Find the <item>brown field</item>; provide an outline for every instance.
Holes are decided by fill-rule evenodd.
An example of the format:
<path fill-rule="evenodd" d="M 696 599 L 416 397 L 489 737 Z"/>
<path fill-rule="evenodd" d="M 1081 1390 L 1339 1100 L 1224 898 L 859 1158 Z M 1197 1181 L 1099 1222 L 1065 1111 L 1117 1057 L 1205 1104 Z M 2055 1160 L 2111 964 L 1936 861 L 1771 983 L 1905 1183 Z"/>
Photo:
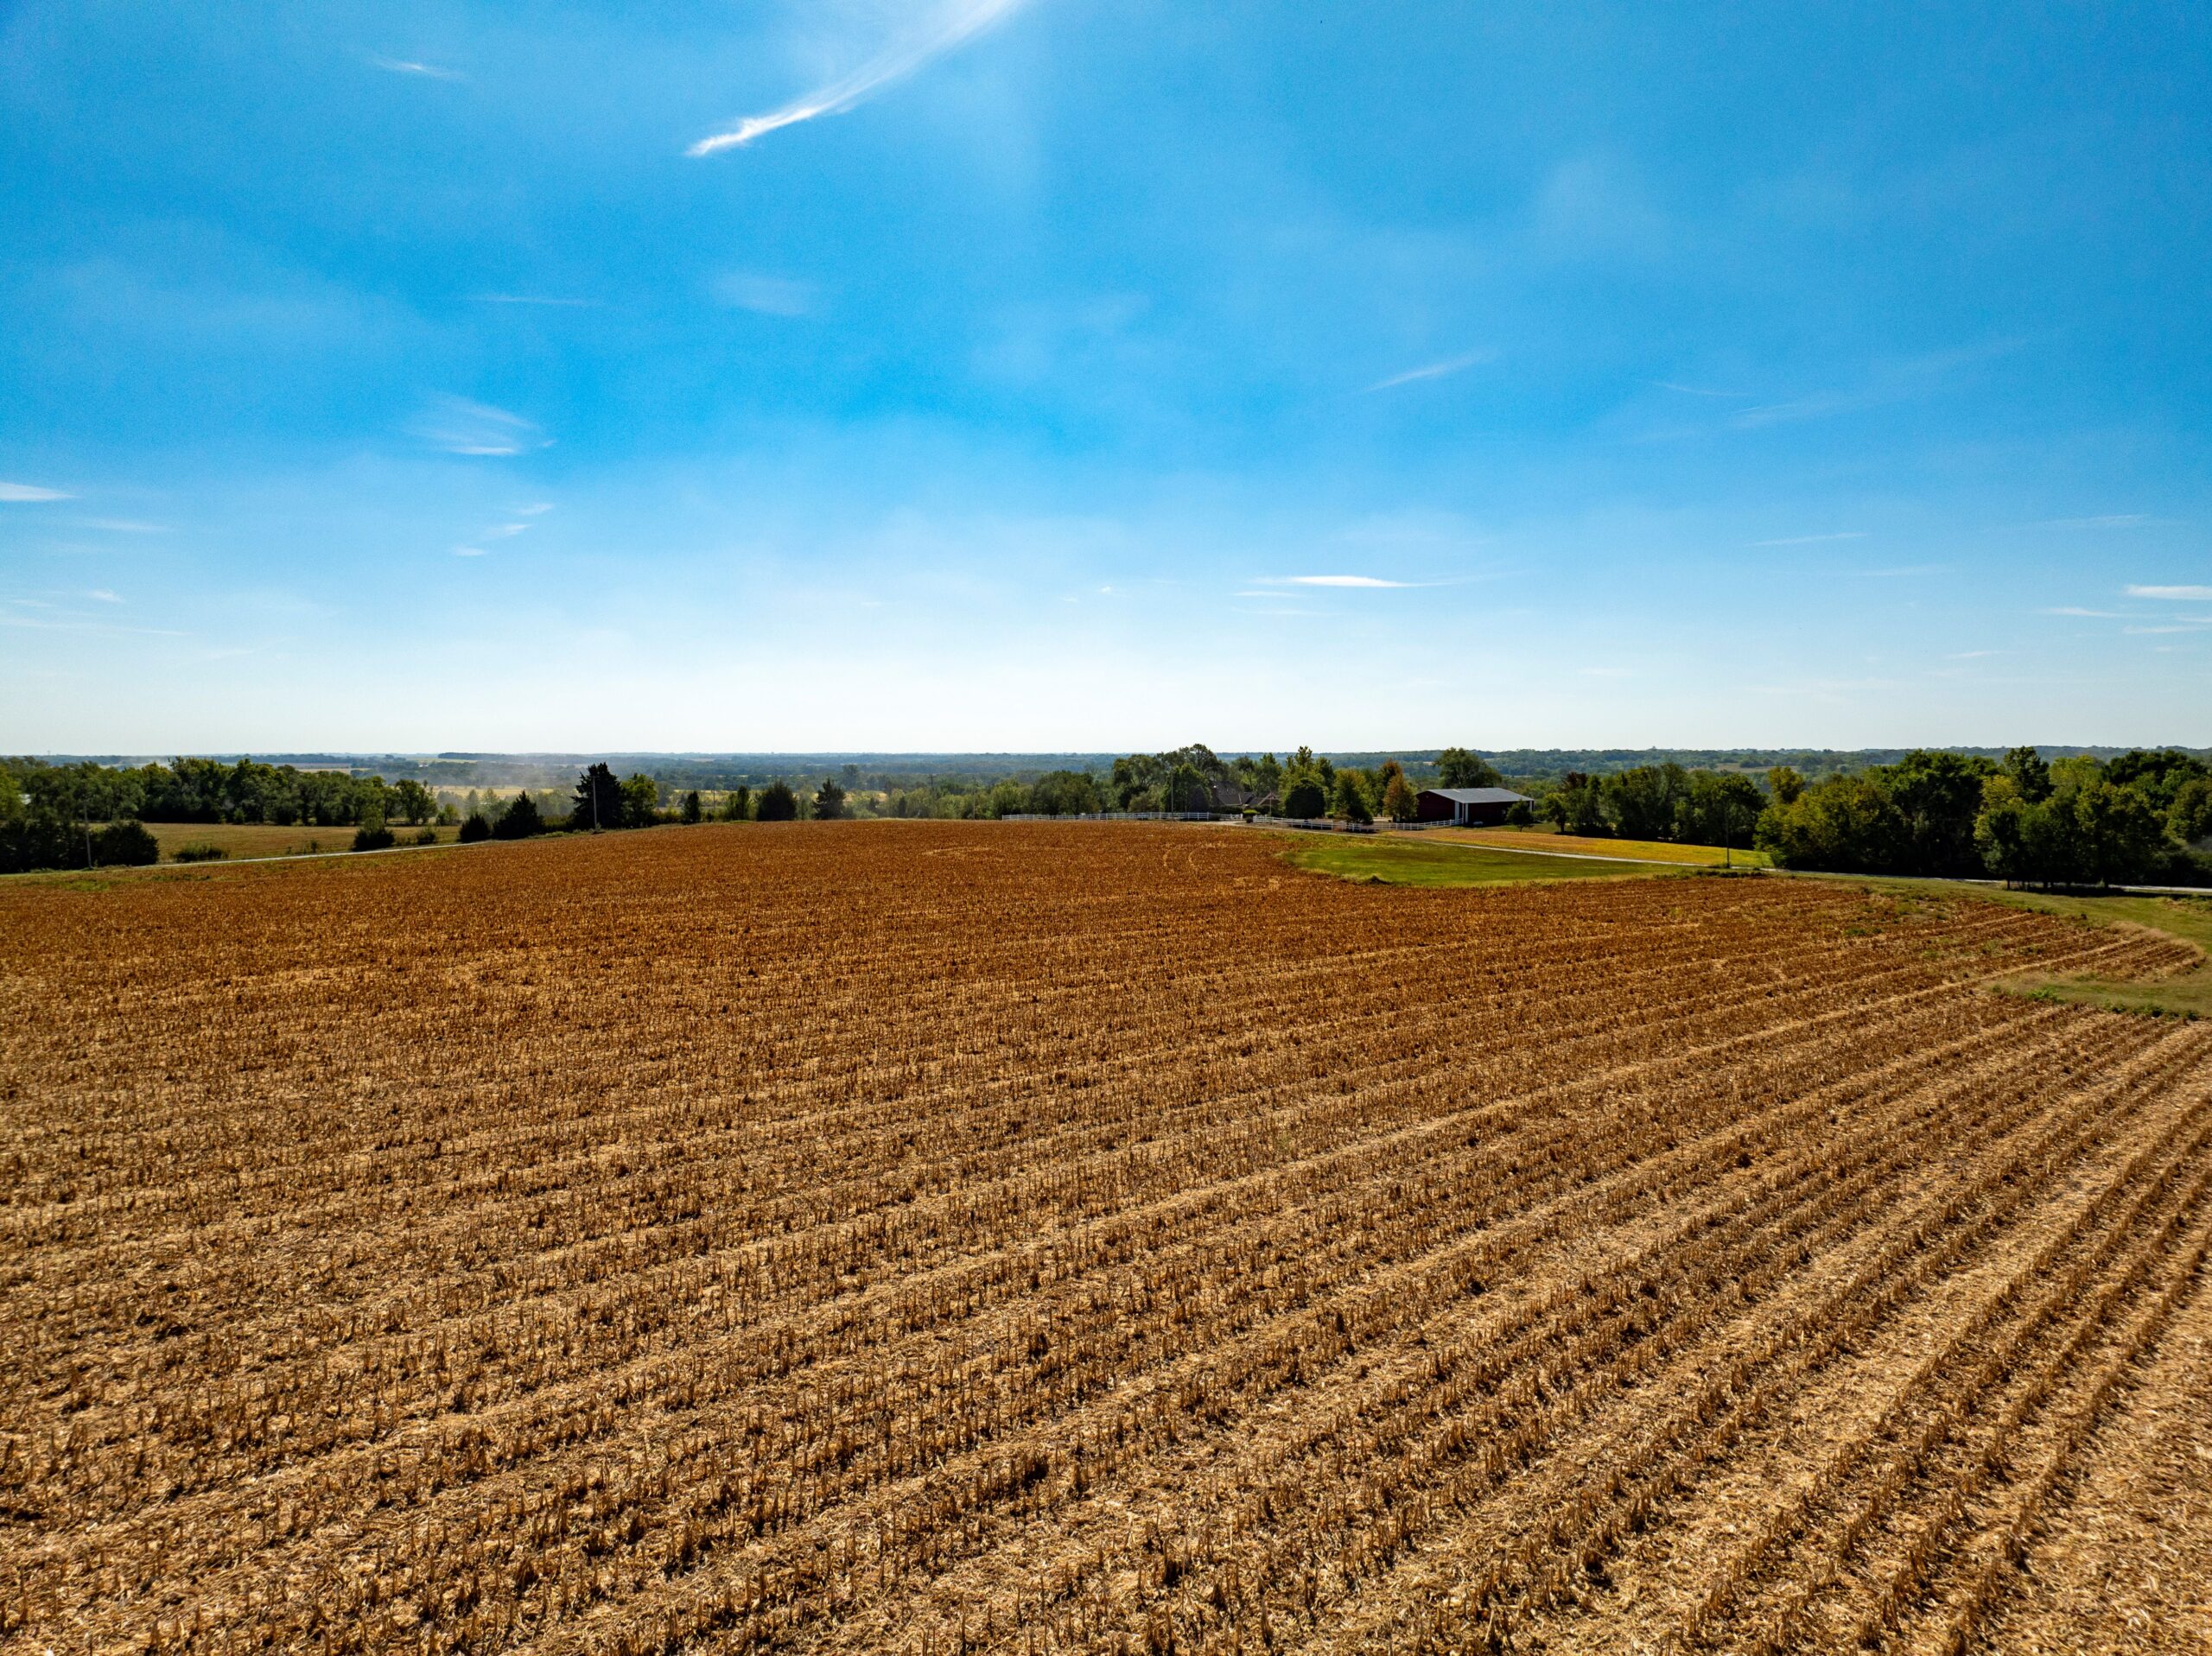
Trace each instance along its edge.
<path fill-rule="evenodd" d="M 1248 829 L 920 822 L 667 829 L 433 854 L 13 882 L 0 899 L 0 1650 L 645 1651 L 2202 1651 L 2212 1628 L 2212 1027 L 1988 993 L 2008 971 L 2142 976 L 2191 961 L 2186 944 L 1980 902 L 1897 898 L 1824 882 L 1674 878 L 1455 891 L 1355 885 L 1289 870 Z"/>

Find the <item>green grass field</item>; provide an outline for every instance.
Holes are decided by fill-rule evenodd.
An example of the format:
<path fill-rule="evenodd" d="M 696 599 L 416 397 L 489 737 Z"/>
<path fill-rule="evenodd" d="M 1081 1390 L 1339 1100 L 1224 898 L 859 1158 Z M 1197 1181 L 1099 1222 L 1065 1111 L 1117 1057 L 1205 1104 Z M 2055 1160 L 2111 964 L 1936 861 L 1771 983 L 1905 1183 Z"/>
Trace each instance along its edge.
<path fill-rule="evenodd" d="M 1351 880 L 1428 887 L 1457 887 L 1568 879 L 1645 878 L 1680 872 L 1676 867 L 1658 864 L 1642 866 L 1519 853 L 1468 844 L 1440 842 L 1418 836 L 1311 834 L 1283 836 L 1292 841 L 1283 855 L 1294 866 Z"/>

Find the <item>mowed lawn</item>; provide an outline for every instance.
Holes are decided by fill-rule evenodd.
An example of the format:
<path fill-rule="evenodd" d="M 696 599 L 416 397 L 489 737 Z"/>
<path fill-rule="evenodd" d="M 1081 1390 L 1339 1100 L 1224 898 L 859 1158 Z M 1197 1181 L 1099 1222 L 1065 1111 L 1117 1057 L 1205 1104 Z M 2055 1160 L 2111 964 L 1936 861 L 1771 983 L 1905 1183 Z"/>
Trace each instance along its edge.
<path fill-rule="evenodd" d="M 1284 836 L 1294 841 L 1283 855 L 1296 866 L 1349 879 L 1426 887 L 1451 887 L 1591 879 L 1636 879 L 1682 872 L 1679 865 L 1607 862 L 1493 850 L 1470 843 L 1438 843 L 1424 835 L 1312 834 Z"/>
<path fill-rule="evenodd" d="M 1739 846 L 1725 851 L 1721 847 L 1563 834 L 1540 828 L 1442 828 L 1414 831 L 1421 840 L 1455 842 L 1528 853 L 1546 853 L 1605 857 L 1693 866 L 1734 866 L 1763 868 L 1771 866 L 1766 853 Z"/>
<path fill-rule="evenodd" d="M 175 861 L 178 852 L 187 847 L 213 846 L 232 860 L 346 851 L 352 847 L 355 830 L 352 827 L 255 824 L 208 824 L 150 822 L 146 825 L 159 844 L 162 862 Z M 395 823 L 391 828 L 397 843 L 410 843 L 422 830 Z M 440 841 L 451 841 L 458 833 L 454 827 L 436 829 Z"/>

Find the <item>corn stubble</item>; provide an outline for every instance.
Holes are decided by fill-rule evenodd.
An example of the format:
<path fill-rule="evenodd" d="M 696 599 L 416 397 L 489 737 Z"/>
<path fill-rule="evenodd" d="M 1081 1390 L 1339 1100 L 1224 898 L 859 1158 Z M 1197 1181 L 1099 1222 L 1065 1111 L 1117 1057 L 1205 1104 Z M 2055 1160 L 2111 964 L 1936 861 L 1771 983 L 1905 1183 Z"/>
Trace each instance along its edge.
<path fill-rule="evenodd" d="M 2079 1619 L 2034 1621 L 2089 1523 L 2111 1570 L 2113 1514 L 2091 1510 L 2107 1440 L 2138 1418 L 2169 1423 L 2212 1464 L 2212 1422 L 2174 1355 L 2212 1333 L 2212 1031 L 1980 993 L 2021 967 L 2139 975 L 2182 963 L 2181 945 L 1978 904 L 1909 905 L 1807 883 L 1659 880 L 1484 892 L 1384 891 L 1293 874 L 1243 830 L 897 823 L 699 829 L 0 896 L 0 1649 L 206 1651 L 1754 1651 L 2002 1648 L 2008 1620 L 2069 1629 L 2063 1647 L 2134 1647 Z M 2151 1529 L 2128 1545 L 2188 1583 L 2207 1539 Z"/>

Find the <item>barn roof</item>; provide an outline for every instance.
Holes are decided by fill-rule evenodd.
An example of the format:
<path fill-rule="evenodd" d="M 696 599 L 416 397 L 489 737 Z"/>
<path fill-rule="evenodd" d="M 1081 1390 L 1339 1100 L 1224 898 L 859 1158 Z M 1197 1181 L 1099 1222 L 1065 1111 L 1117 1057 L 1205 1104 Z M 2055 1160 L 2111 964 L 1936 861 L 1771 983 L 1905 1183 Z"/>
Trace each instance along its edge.
<path fill-rule="evenodd" d="M 1496 787 L 1474 788 L 1429 788 L 1421 791 L 1461 804 L 1510 804 L 1526 800 L 1527 796 L 1509 789 Z"/>

